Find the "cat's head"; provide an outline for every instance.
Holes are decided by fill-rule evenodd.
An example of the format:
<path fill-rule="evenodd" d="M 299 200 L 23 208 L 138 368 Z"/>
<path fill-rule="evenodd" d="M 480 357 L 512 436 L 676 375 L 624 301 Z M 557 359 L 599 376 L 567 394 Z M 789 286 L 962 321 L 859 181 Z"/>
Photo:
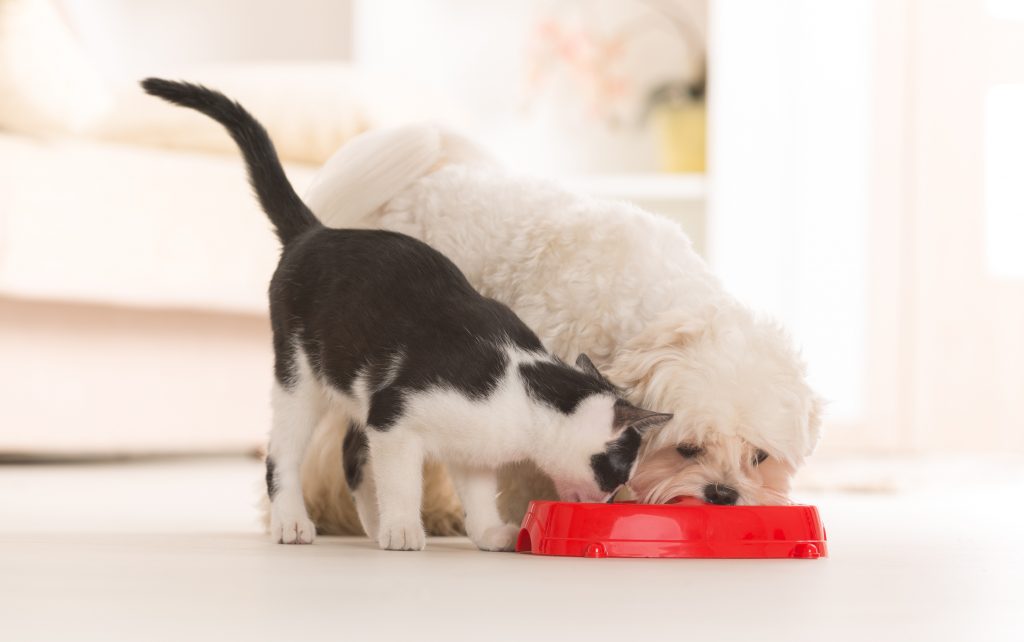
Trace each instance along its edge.
<path fill-rule="evenodd" d="M 558 464 L 547 471 L 554 481 L 557 492 L 563 501 L 597 502 L 606 500 L 632 477 L 644 434 L 663 425 L 671 419 L 673 415 L 639 408 L 619 396 L 617 389 L 599 371 L 585 354 L 581 354 L 576 361 L 576 372 L 583 376 L 578 387 L 583 391 L 573 407 L 563 406 L 564 422 L 562 446 L 565 450 L 557 454 Z"/>

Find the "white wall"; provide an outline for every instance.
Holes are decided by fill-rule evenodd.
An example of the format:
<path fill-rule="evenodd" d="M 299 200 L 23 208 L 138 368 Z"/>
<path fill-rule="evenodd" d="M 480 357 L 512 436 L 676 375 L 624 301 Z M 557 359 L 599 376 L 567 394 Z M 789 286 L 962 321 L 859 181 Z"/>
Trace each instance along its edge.
<path fill-rule="evenodd" d="M 1012 142 L 1021 139 L 1020 97 L 1024 92 L 1024 26 L 1018 4 L 1016 19 L 1001 19 L 1008 11 L 986 12 L 986 3 L 958 0 L 939 3 L 914 0 L 915 23 L 912 41 L 916 72 L 910 113 L 912 182 L 909 187 L 910 223 L 915 233 L 906 249 L 912 258 L 913 325 L 911 364 L 915 378 L 911 392 L 910 436 L 913 447 L 958 452 L 985 450 L 1024 451 L 1024 275 L 1014 270 L 1024 249 L 1024 186 L 1024 154 Z M 1009 2 L 988 2 L 988 7 L 1010 9 Z M 993 243 L 992 234 L 1007 238 L 1011 250 L 1002 242 Z M 956 47 L 950 46 L 950 34 L 956 33 Z"/>
<path fill-rule="evenodd" d="M 1020 452 L 1024 445 L 1024 283 L 1021 273 L 1024 157 L 1019 113 L 1024 94 L 1024 28 L 1019 3 L 963 0 L 868 0 L 840 3 L 719 0 L 712 13 L 711 177 L 711 257 L 731 290 L 784 319 L 803 344 L 815 384 L 831 399 L 824 450 L 935 453 Z"/>
<path fill-rule="evenodd" d="M 659 165 L 654 133 L 640 122 L 647 93 L 656 83 L 685 74 L 690 68 L 689 50 L 680 36 L 654 8 L 660 3 L 632 0 L 367 0 L 355 4 L 353 58 L 363 67 L 401 74 L 437 88 L 464 107 L 468 118 L 456 125 L 492 149 L 508 166 L 537 173 L 611 173 L 655 171 Z M 554 26 L 567 35 L 577 59 L 597 61 L 589 73 L 571 65 L 544 47 L 544 25 Z M 588 100 L 599 76 L 623 81 L 622 90 L 592 102 Z M 705 0 L 684 0 L 700 34 L 705 12 Z M 607 45 L 612 52 L 604 58 L 597 52 Z"/>

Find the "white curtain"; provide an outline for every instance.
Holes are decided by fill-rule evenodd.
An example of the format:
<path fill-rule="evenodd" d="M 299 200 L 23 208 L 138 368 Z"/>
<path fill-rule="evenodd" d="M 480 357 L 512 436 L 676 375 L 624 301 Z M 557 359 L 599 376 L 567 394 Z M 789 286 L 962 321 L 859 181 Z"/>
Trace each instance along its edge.
<path fill-rule="evenodd" d="M 835 423 L 859 422 L 864 414 L 865 291 L 869 132 L 869 28 L 871 9 L 869 1 L 836 3 L 727 0 L 713 4 L 711 18 L 710 173 L 712 188 L 710 208 L 710 255 L 727 286 L 750 304 L 783 320 L 803 346 L 814 384 L 831 402 L 829 415 Z"/>
<path fill-rule="evenodd" d="M 845 2 L 721 0 L 711 5 L 711 259 L 729 287 L 755 306 L 781 317 L 803 345 L 815 385 L 833 401 L 829 414 L 830 432 L 825 451 L 951 452 L 1024 450 L 1024 159 L 1024 131 L 1020 124 L 1024 93 L 1024 2 L 996 1 L 861 0 Z"/>

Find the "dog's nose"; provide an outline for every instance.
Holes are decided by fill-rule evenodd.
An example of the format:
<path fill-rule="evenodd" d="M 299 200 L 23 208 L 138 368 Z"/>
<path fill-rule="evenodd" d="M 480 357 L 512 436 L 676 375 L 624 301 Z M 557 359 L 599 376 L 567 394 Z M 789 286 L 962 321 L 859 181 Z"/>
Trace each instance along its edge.
<path fill-rule="evenodd" d="M 729 486 L 715 483 L 706 485 L 703 490 L 704 498 L 706 502 L 719 505 L 733 505 L 737 502 L 739 495 L 737 491 Z"/>

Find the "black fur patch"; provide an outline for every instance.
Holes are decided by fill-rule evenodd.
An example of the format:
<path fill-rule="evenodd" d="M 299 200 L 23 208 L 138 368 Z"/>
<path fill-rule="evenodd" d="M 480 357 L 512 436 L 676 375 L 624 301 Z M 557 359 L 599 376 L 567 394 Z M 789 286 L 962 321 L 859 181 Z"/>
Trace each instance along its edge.
<path fill-rule="evenodd" d="M 601 490 L 609 493 L 617 489 L 628 481 L 642 441 L 641 434 L 633 428 L 628 428 L 615 440 L 610 442 L 604 453 L 595 454 L 591 459 L 591 465 L 596 479 Z"/>
<path fill-rule="evenodd" d="M 614 393 L 614 387 L 602 378 L 581 372 L 561 363 L 544 362 L 522 363 L 519 368 L 528 393 L 537 401 L 548 405 L 566 415 L 572 414 L 584 399 L 597 394 Z"/>
<path fill-rule="evenodd" d="M 273 500 L 277 492 L 277 483 L 275 475 L 275 465 L 273 460 L 268 456 L 266 459 L 266 474 L 265 478 L 266 482 L 268 496 L 270 500 Z"/>
<path fill-rule="evenodd" d="M 371 399 L 367 416 L 367 424 L 377 430 L 388 431 L 401 416 L 405 406 L 404 395 L 399 388 L 392 386 L 375 393 Z"/>
<path fill-rule="evenodd" d="M 297 376 L 295 360 L 295 347 L 286 335 L 274 332 L 273 337 L 274 361 L 274 370 L 275 378 L 281 387 L 287 390 L 291 390 L 297 382 Z M 277 327 L 280 323 L 271 313 L 271 327 Z"/>
<path fill-rule="evenodd" d="M 346 481 L 351 491 L 357 490 L 362 480 L 363 468 L 369 456 L 368 441 L 365 431 L 355 423 L 350 425 L 343 441 L 342 450 L 343 468 L 345 475 Z"/>
<path fill-rule="evenodd" d="M 483 399 L 495 389 L 508 364 L 503 346 L 510 344 L 526 351 L 543 353 L 543 346 L 533 332 L 506 306 L 478 294 L 452 262 L 425 244 L 404 235 L 387 231 L 322 229 L 303 236 L 286 246 L 270 287 L 272 325 L 280 361 L 288 363 L 290 345 L 300 343 L 314 373 L 340 391 L 350 393 L 357 375 L 366 373 L 373 388 L 367 427 L 388 430 L 401 415 L 407 394 L 437 387 L 452 389 L 472 399 Z M 290 373 L 282 366 L 279 377 Z"/>

